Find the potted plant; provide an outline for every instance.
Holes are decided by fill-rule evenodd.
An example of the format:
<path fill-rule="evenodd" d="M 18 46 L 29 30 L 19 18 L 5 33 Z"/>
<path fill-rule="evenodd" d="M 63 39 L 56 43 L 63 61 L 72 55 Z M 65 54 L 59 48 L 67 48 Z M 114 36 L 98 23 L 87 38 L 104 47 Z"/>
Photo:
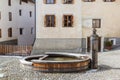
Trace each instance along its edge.
<path fill-rule="evenodd" d="M 108 40 L 106 41 L 105 42 L 105 49 L 111 50 L 112 48 L 112 42 Z"/>

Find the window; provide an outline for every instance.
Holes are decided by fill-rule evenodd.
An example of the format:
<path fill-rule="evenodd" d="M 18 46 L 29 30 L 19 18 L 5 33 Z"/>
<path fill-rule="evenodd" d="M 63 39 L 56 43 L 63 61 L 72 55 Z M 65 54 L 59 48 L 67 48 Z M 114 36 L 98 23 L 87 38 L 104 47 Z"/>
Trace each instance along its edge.
<path fill-rule="evenodd" d="M 29 12 L 30 17 L 32 17 L 32 11 Z"/>
<path fill-rule="evenodd" d="M 63 18 L 63 26 L 66 27 L 72 27 L 73 25 L 73 15 L 64 15 Z"/>
<path fill-rule="evenodd" d="M 11 6 L 11 0 L 8 0 L 8 5 Z"/>
<path fill-rule="evenodd" d="M 64 4 L 72 4 L 73 2 L 73 0 L 63 0 L 64 2 Z"/>
<path fill-rule="evenodd" d="M 13 13 L 9 12 L 9 21 L 12 21 L 12 14 Z"/>
<path fill-rule="evenodd" d="M 48 4 L 55 4 L 55 0 L 45 0 L 45 3 Z"/>
<path fill-rule="evenodd" d="M 85 2 L 94 2 L 96 0 L 82 0 Z"/>
<path fill-rule="evenodd" d="M 101 19 L 92 19 L 92 27 L 95 28 L 100 28 L 101 26 Z"/>
<path fill-rule="evenodd" d="M 23 33 L 23 28 L 20 28 L 19 31 L 20 31 L 20 35 L 24 34 Z"/>
<path fill-rule="evenodd" d="M 12 28 L 9 28 L 8 31 L 8 37 L 12 37 Z"/>
<path fill-rule="evenodd" d="M 20 8 L 19 13 L 20 17 L 22 14 L 22 10 Z"/>
<path fill-rule="evenodd" d="M 45 26 L 48 27 L 55 27 L 55 15 L 46 15 L 45 18 Z"/>
<path fill-rule="evenodd" d="M 20 6 L 22 4 L 22 0 L 20 0 Z"/>
<path fill-rule="evenodd" d="M 0 28 L 0 39 L 2 36 L 2 30 Z"/>
<path fill-rule="evenodd" d="M 104 0 L 104 2 L 114 2 L 116 0 Z"/>
<path fill-rule="evenodd" d="M 34 30 L 32 26 L 31 30 L 31 34 L 34 34 Z"/>

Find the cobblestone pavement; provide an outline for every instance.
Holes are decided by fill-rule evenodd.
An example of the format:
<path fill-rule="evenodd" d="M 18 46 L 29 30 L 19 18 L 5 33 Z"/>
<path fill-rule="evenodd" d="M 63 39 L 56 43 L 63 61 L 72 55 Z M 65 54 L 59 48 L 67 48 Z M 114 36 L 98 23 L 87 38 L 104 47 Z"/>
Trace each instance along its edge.
<path fill-rule="evenodd" d="M 90 70 L 85 72 L 71 73 L 43 73 L 36 71 L 26 68 L 28 69 L 23 68 L 19 61 L 19 58 L 11 57 L 2 57 L 1 55 L 0 60 L 0 80 L 120 80 L 120 61 L 119 63 L 120 59 L 120 51 L 111 51 L 109 52 L 99 53 L 99 67 L 98 71 L 94 71 Z"/>

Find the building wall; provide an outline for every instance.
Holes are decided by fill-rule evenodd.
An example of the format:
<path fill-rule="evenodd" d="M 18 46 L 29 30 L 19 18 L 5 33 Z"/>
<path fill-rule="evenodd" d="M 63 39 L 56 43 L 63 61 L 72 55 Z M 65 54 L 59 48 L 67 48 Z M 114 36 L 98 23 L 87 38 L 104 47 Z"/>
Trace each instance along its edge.
<path fill-rule="evenodd" d="M 37 38 L 81 38 L 81 33 L 82 35 L 81 28 L 81 8 L 80 10 L 81 5 L 81 1 L 79 0 L 74 1 L 74 4 L 63 4 L 62 0 L 56 0 L 56 4 L 44 4 L 44 2 L 43 2 L 44 0 L 37 0 L 36 5 L 37 5 L 36 9 L 37 7 L 36 17 L 37 15 L 36 20 L 37 18 L 36 26 Z M 44 18 L 46 14 L 54 14 L 56 17 L 56 27 L 45 27 L 44 24 Z M 65 14 L 72 14 L 74 17 L 74 27 L 64 27 L 62 26 L 63 16 Z"/>
<path fill-rule="evenodd" d="M 19 24 L 18 28 L 18 32 L 19 32 L 19 28 L 24 28 L 23 31 L 23 35 L 21 35 L 19 34 L 18 40 L 18 44 L 21 45 L 23 44 L 24 46 L 24 44 L 29 45 L 33 44 L 35 37 L 35 4 L 30 2 L 26 3 L 22 2 L 22 6 L 19 7 L 19 9 L 22 9 L 22 16 L 18 16 L 20 17 L 19 20 L 21 20 L 17 23 Z M 29 12 L 32 11 L 32 17 L 29 16 Z M 31 28 L 33 28 L 33 33 L 31 33 Z"/>
<path fill-rule="evenodd" d="M 119 0 L 117 0 L 114 2 L 105 2 L 102 0 L 96 0 L 93 2 L 83 2 L 83 0 L 74 0 L 74 4 L 69 5 L 65 4 L 62 4 L 62 0 L 56 0 L 56 4 L 44 4 L 43 0 L 37 0 L 36 5 L 36 36 L 37 38 L 35 43 L 34 48 L 38 50 L 42 50 L 46 49 L 51 50 L 63 49 L 67 50 L 71 48 L 72 45 L 72 49 L 82 48 L 86 49 L 88 44 L 87 45 L 87 40 L 86 38 L 92 34 L 92 19 L 101 19 L 101 27 L 99 28 L 97 28 L 97 33 L 101 38 L 101 51 L 103 51 L 104 45 L 104 38 L 109 37 L 109 38 L 114 37 L 120 37 L 120 33 L 119 29 L 120 23 L 119 25 L 120 18 L 119 14 L 120 14 L 119 8 L 120 2 Z M 67 28 L 62 27 L 62 18 L 63 14 L 73 14 L 74 16 L 74 27 L 70 28 L 65 27 Z M 56 18 L 56 27 L 44 27 L 44 16 L 47 14 L 55 14 Z M 70 41 L 72 43 L 69 43 L 69 40 L 71 40 L 73 41 Z M 82 40 L 83 40 L 85 41 L 81 41 Z M 73 40 L 71 39 L 75 39 Z M 82 42 L 82 44 L 80 43 Z"/>
<path fill-rule="evenodd" d="M 1 43 L 3 41 L 13 40 L 11 39 L 16 39 L 20 38 L 21 39 L 22 37 L 22 40 L 18 40 L 18 44 L 27 44 L 22 42 L 23 38 L 25 40 L 29 40 L 27 39 L 31 34 L 31 28 L 32 26 L 35 30 L 35 13 L 34 9 L 35 11 L 34 5 L 35 7 L 34 3 L 29 2 L 27 3 L 22 2 L 21 6 L 19 3 L 20 3 L 20 0 L 11 0 L 11 6 L 8 6 L 8 0 L 1 0 L 0 3 L 0 10 L 1 14 L 0 27 L 2 30 L 2 37 L 0 39 Z M 13 32 L 13 36 L 12 37 L 8 37 L 8 29 L 10 27 L 13 29 L 12 34 Z M 24 28 L 23 33 L 25 34 L 21 35 L 19 33 L 19 28 Z M 12 12 L 12 21 L 9 21 L 9 17 L 8 13 L 11 12 Z M 29 17 L 29 11 L 32 11 L 32 17 Z M 22 13 L 21 17 L 19 14 L 19 9 L 23 10 L 22 11 L 21 13 Z M 31 39 L 33 38 L 35 37 L 31 37 Z M 34 35 L 33 33 L 32 35 Z M 33 43 L 32 41 L 31 43 Z"/>
<path fill-rule="evenodd" d="M 44 4 L 43 0 L 36 0 L 36 38 L 37 38 L 35 42 L 34 49 L 35 49 L 34 52 L 37 48 L 37 50 L 45 50 L 60 51 L 60 50 L 62 51 L 74 49 L 82 47 L 81 46 L 81 39 L 79 38 L 82 38 L 82 34 L 81 29 L 82 31 L 81 24 L 81 0 L 75 0 L 73 4 L 63 4 L 63 1 L 61 0 L 56 0 L 56 3 L 54 4 Z M 52 14 L 56 16 L 56 27 L 45 27 L 44 23 L 44 19 L 45 15 L 47 15 L 48 14 Z M 63 25 L 62 21 L 63 23 L 63 15 L 71 15 L 71 13 L 74 17 L 73 27 L 65 27 L 61 26 Z"/>
<path fill-rule="evenodd" d="M 120 15 L 119 17 L 120 11 L 119 12 L 120 6 L 120 2 L 119 0 L 115 0 L 115 2 L 105 2 L 102 0 L 97 0 L 94 2 L 83 2 L 82 0 L 82 16 L 83 24 L 85 19 L 87 20 L 88 19 L 100 18 L 101 20 L 101 28 L 97 29 L 99 31 L 96 33 L 102 37 L 120 37 L 120 29 L 119 25 L 120 26 L 119 22 L 120 20 Z M 83 33 L 83 37 L 91 36 L 89 35 L 92 34 L 92 29 L 89 23 L 88 24 L 87 26 L 81 26 L 83 27 L 82 29 Z"/>

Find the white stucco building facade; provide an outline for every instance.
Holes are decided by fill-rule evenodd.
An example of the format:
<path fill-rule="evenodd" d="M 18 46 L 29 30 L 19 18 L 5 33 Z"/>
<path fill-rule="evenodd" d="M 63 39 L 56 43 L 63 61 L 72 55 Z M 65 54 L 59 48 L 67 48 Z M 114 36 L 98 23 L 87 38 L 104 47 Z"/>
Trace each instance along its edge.
<path fill-rule="evenodd" d="M 21 45 L 29 45 L 33 44 L 33 43 L 35 36 L 35 31 L 34 33 L 35 27 L 35 3 L 30 0 L 1 0 L 0 3 L 0 25 L 1 33 L 0 31 L 1 36 L 0 38 L 0 42 L 8 41 L 12 40 L 17 39 L 18 43 L 16 44 Z M 11 30 L 8 29 L 11 28 Z"/>
<path fill-rule="evenodd" d="M 118 45 L 120 45 L 119 41 L 120 39 L 119 40 L 120 34 L 120 26 L 119 28 L 120 24 L 119 22 L 120 20 L 120 15 L 119 17 L 120 11 L 119 12 L 120 6 L 120 1 L 118 0 L 92 0 L 88 2 L 85 2 L 85 0 L 83 0 L 81 4 L 82 4 L 82 32 L 83 32 L 82 36 L 85 40 L 86 38 L 86 48 L 88 48 L 88 46 L 87 46 L 89 42 L 88 38 L 92 33 L 93 20 L 96 19 L 100 20 L 100 24 L 99 22 L 100 27 L 95 29 L 97 29 L 97 34 L 98 34 L 100 38 L 99 39 L 99 45 L 100 51 L 103 51 L 104 49 L 104 42 L 106 39 L 107 37 L 111 42 L 112 40 L 113 46 Z"/>
<path fill-rule="evenodd" d="M 67 0 L 66 2 L 63 0 L 52 0 L 50 3 L 49 0 L 36 0 L 36 40 L 34 46 L 34 53 L 42 52 L 47 51 L 66 51 L 73 50 L 73 51 L 81 47 L 81 40 L 82 36 L 81 17 L 81 0 L 71 1 L 67 3 Z M 66 23 L 63 22 L 66 21 Z M 65 18 L 67 19 L 64 19 Z"/>
<path fill-rule="evenodd" d="M 110 38 L 108 39 L 113 42 L 113 46 L 114 45 L 118 44 L 120 35 L 120 23 L 119 25 L 120 18 L 119 13 L 120 15 L 119 7 L 120 1 L 118 0 L 36 0 L 36 40 L 34 46 L 33 53 L 36 53 L 50 51 L 58 51 L 77 52 L 81 52 L 81 49 L 84 49 L 86 51 L 90 51 L 90 42 L 91 42 L 89 37 L 92 35 L 92 31 L 94 26 L 97 27 L 97 33 L 99 36 L 99 51 L 103 51 L 104 49 L 104 40 L 105 42 L 106 38 Z M 69 16 L 72 15 L 72 20 L 67 17 L 65 16 Z M 70 23 L 73 25 L 66 25 Z"/>

